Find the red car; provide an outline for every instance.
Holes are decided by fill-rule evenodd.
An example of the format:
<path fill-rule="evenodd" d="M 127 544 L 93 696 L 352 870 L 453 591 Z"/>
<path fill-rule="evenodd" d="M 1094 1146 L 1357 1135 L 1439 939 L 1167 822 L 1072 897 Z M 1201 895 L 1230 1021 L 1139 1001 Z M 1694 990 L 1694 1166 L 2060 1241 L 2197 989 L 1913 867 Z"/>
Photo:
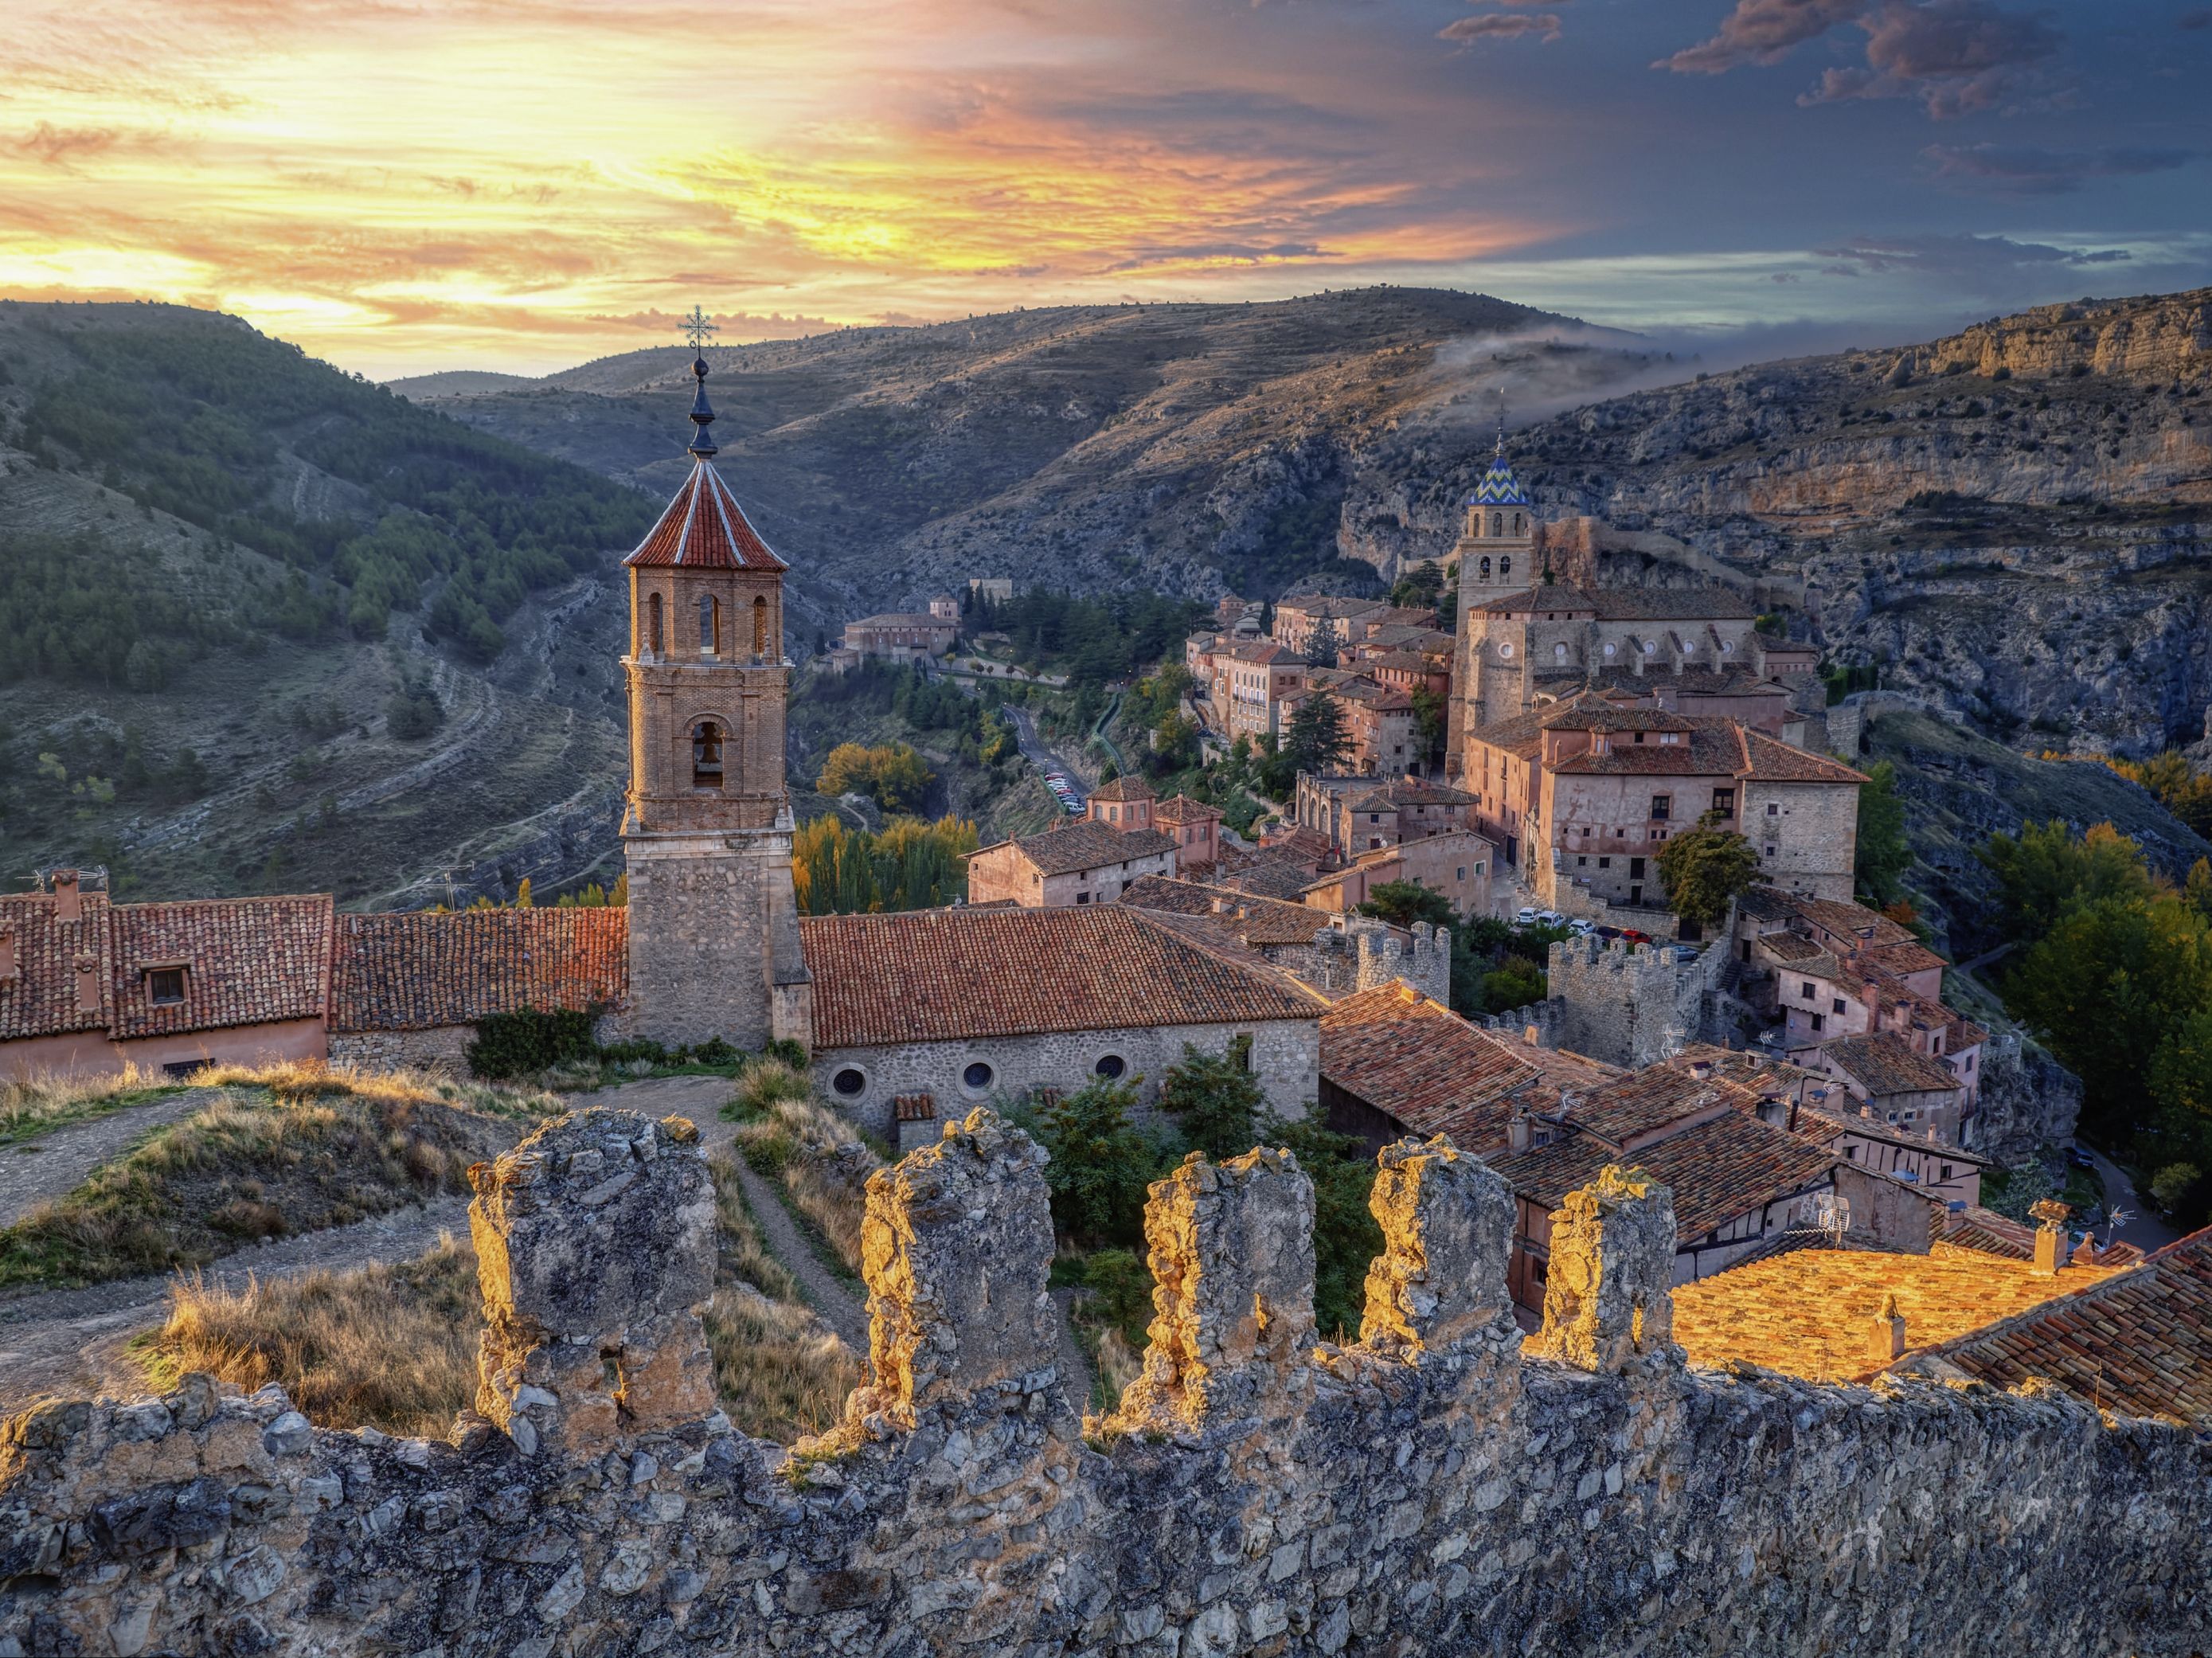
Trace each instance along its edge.
<path fill-rule="evenodd" d="M 1620 935 L 1625 940 L 1636 944 L 1651 944 L 1654 941 L 1651 936 L 1641 931 L 1634 929 L 1624 929 Z"/>

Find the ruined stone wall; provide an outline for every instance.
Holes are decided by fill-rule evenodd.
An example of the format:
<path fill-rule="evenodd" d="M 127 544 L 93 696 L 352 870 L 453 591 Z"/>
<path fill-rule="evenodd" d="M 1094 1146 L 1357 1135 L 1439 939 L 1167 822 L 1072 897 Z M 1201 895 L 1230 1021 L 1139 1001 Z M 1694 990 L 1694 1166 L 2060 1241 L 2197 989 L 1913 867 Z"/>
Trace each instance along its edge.
<path fill-rule="evenodd" d="M 1706 1005 L 1726 966 L 1728 930 L 1717 929 L 1717 941 L 1698 947 L 1679 944 L 1636 947 L 1590 936 L 1552 945 L 1547 988 L 1559 1007 L 1554 1044 L 1611 1064 L 1638 1068 L 1655 1062 L 1700 1038 L 1709 1024 Z"/>
<path fill-rule="evenodd" d="M 1315 1338 L 1310 1181 L 1284 1153 L 1187 1163 L 1154 1187 L 1146 1225 L 1158 1291 L 1145 1371 L 1115 1417 L 1079 1423 L 1059 1365 L 1049 1210 L 1036 1147 L 982 1111 L 870 1181 L 864 1242 L 873 1327 L 870 1376 L 835 1429 L 790 1454 L 736 1433 L 708 1405 L 696 1360 L 714 1245 L 708 1187 L 690 1126 L 598 1109 L 557 1120 L 479 1176 L 474 1212 L 489 1316 L 479 1405 L 445 1442 L 313 1430 L 274 1388 L 242 1399 L 195 1376 L 161 1400 L 47 1402 L 0 1430 L 0 1653 L 520 1655 L 895 1653 L 1896 1655 L 1900 1658 L 2191 1653 L 2212 1638 L 2203 1540 L 2212 1523 L 2212 1436 L 2166 1424 L 2106 1418 L 2063 1394 L 1896 1379 L 1870 1388 L 1817 1386 L 1753 1370 L 1689 1371 L 1670 1339 L 1671 1197 L 1641 1171 L 1609 1169 L 1556 1217 L 1544 1330 L 1524 1346 L 1504 1291 L 1513 1201 L 1495 1173 L 1440 1140 L 1386 1147 L 1373 1201 L 1386 1246 L 1370 1273 L 1361 1342 L 1340 1350 Z"/>
<path fill-rule="evenodd" d="M 2081 1079 L 2016 1030 L 1997 1032 L 1984 1046 L 1981 1058 L 1980 1089 L 1968 1135 L 1972 1149 L 2008 1167 L 2031 1159 L 2043 1145 L 2070 1143 L 2075 1131 L 2082 1097 Z"/>
<path fill-rule="evenodd" d="M 1148 1120 L 1166 1070 L 1182 1060 L 1186 1044 L 1204 1053 L 1220 1054 L 1241 1034 L 1252 1037 L 1252 1066 L 1273 1110 L 1285 1117 L 1301 1117 L 1318 1097 L 1320 1042 L 1317 1018 L 1231 1024 L 1131 1027 L 817 1051 L 811 1071 L 818 1099 L 863 1127 L 889 1138 L 894 1136 L 893 1101 L 899 1095 L 929 1092 L 940 1118 L 953 1119 L 990 1100 L 1047 1088 L 1071 1093 L 1098 1078 L 1100 1062 L 1111 1057 L 1121 1060 L 1120 1079 L 1138 1083 L 1139 1118 Z M 972 1085 L 965 1079 L 968 1068 L 978 1062 L 989 1067 L 989 1078 Z M 858 1092 L 842 1092 L 838 1078 L 850 1070 L 862 1079 Z"/>
<path fill-rule="evenodd" d="M 473 1025 L 451 1025 L 417 1030 L 380 1030 L 331 1034 L 328 1040 L 329 1058 L 333 1066 L 349 1066 L 369 1071 L 416 1069 L 459 1076 L 468 1075 L 467 1051 L 476 1036 Z"/>

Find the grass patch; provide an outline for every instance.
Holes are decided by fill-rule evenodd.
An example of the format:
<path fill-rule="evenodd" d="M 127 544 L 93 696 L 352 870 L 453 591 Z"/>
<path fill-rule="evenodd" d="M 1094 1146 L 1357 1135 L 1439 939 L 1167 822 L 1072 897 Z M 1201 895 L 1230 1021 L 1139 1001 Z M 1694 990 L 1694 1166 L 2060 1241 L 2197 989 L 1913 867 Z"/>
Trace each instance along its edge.
<path fill-rule="evenodd" d="M 250 1390 L 276 1381 L 313 1423 L 335 1429 L 370 1425 L 394 1434 L 441 1436 L 476 1392 L 476 1355 L 482 1322 L 476 1258 L 469 1242 L 449 1236 L 414 1261 L 309 1274 L 227 1290 L 194 1279 L 174 1285 L 165 1325 L 133 1345 L 132 1355 L 154 1386 L 167 1389 L 186 1370 L 205 1370 Z M 715 1291 L 703 1317 L 720 1404 L 743 1431 L 787 1443 L 833 1424 L 860 1375 L 860 1361 L 799 1301 L 797 1283 L 766 1251 L 729 1162 L 718 1158 L 713 1165 L 719 1233 Z"/>
<path fill-rule="evenodd" d="M 167 1391 L 187 1371 L 204 1370 L 251 1391 L 277 1382 L 311 1421 L 334 1428 L 369 1426 L 406 1436 L 442 1436 L 475 1393 L 477 1339 L 482 1322 L 476 1258 L 470 1244 L 447 1234 L 432 1250 L 410 1262 L 307 1274 L 230 1290 L 192 1278 L 172 1288 L 169 1315 L 161 1327 L 134 1345 L 134 1354 L 154 1387 Z"/>
<path fill-rule="evenodd" d="M 383 1076 L 299 1065 L 258 1071 L 218 1067 L 205 1075 L 215 1089 L 206 1107 L 155 1130 L 71 1192 L 34 1210 L 0 1234 L 0 1289 L 76 1287 L 112 1278 L 198 1266 L 259 1239 L 339 1226 L 444 1193 L 466 1191 L 465 1169 L 513 1145 L 522 1126 L 560 1108 L 553 1096 L 398 1073 Z"/>
<path fill-rule="evenodd" d="M 885 1158 L 842 1115 L 813 1102 L 805 1073 L 775 1060 L 763 1060 L 748 1068 L 726 1115 L 738 1122 L 737 1148 L 754 1171 L 775 1184 L 777 1193 L 825 1263 L 842 1278 L 857 1282 L 861 1268 L 861 1231 L 866 1180 Z"/>
<path fill-rule="evenodd" d="M 128 1065 L 121 1072 L 97 1078 L 47 1075 L 0 1084 L 0 1146 L 33 1139 L 68 1124 L 89 1120 L 181 1090 L 188 1084 L 171 1082 Z"/>

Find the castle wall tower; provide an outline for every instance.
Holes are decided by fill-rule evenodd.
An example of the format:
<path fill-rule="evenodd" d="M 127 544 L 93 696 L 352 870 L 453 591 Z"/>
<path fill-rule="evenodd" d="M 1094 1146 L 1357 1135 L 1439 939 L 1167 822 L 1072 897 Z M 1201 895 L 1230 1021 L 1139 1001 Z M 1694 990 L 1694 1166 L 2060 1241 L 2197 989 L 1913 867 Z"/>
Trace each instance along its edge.
<path fill-rule="evenodd" d="M 754 1048 L 772 1036 L 811 1040 L 811 987 L 801 955 L 791 867 L 793 827 L 784 771 L 786 707 L 791 669 L 783 652 L 782 575 L 787 567 L 757 534 L 715 469 L 703 357 L 694 360 L 693 471 L 654 526 L 628 559 L 631 629 L 625 658 L 632 760 L 623 831 L 629 878 L 629 1031 L 668 1043 L 696 1043 L 716 1036 Z"/>
<path fill-rule="evenodd" d="M 1485 681 L 1503 675 L 1513 679 L 1512 695 L 1504 701 L 1517 713 L 1527 657 L 1519 649 L 1508 655 L 1484 649 L 1490 643 L 1480 616 L 1470 618 L 1470 610 L 1488 600 L 1526 591 L 1537 584 L 1534 511 L 1506 458 L 1502 422 L 1492 463 L 1467 501 L 1464 529 L 1454 551 L 1458 570 L 1457 638 L 1452 698 L 1448 711 L 1447 775 L 1460 774 L 1463 732 L 1486 722 L 1485 705 L 1499 701 Z"/>

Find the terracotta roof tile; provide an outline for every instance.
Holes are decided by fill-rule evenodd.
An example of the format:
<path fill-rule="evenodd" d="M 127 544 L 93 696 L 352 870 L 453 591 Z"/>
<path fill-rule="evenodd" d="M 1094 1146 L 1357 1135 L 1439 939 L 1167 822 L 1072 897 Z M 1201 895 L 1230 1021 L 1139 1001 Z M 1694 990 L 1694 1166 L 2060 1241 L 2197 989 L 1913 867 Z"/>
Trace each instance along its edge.
<path fill-rule="evenodd" d="M 1944 1218 L 1944 1240 L 1960 1248 L 2021 1260 L 2033 1260 L 2035 1229 L 1978 1206 L 1969 1206 L 1961 1210 L 1947 1212 Z"/>
<path fill-rule="evenodd" d="M 1194 799 L 1186 794 L 1179 793 L 1158 803 L 1152 816 L 1156 823 L 1182 824 L 1208 821 L 1221 821 L 1225 814 L 1220 809 Z"/>
<path fill-rule="evenodd" d="M 1758 1096 L 1723 1078 L 1695 1077 L 1687 1071 L 1662 1065 L 1644 1067 L 1607 1082 L 1574 1100 L 1569 1120 L 1616 1149 L 1669 1124 L 1723 1110 L 1755 1110 Z"/>
<path fill-rule="evenodd" d="M 327 895 L 123 905 L 110 911 L 113 930 L 114 1035 L 118 1040 L 320 1017 L 325 1013 L 330 981 L 333 900 Z M 151 1000 L 149 969 L 167 966 L 184 967 L 184 1000 L 166 1005 Z"/>
<path fill-rule="evenodd" d="M 14 967 L 13 975 L 0 975 L 0 1041 L 106 1029 L 112 1014 L 112 938 L 105 894 L 92 892 L 81 895 L 79 919 L 67 921 L 57 919 L 57 900 L 46 894 L 0 896 L 0 935 L 7 938 Z M 80 973 L 89 1002 L 80 995 Z"/>
<path fill-rule="evenodd" d="M 1960 1079 L 1937 1059 L 1919 1054 L 1894 1033 L 1881 1032 L 1845 1037 L 1826 1043 L 1820 1049 L 1826 1062 L 1862 1086 L 1870 1098 L 1902 1093 L 1940 1091 L 1960 1088 Z"/>
<path fill-rule="evenodd" d="M 488 1015 L 523 1011 L 584 1011 L 623 1001 L 628 992 L 627 909 L 580 907 L 339 915 L 332 967 L 331 1027 L 334 1032 L 426 1029 L 470 1023 Z"/>
<path fill-rule="evenodd" d="M 1157 800 L 1157 792 L 1139 777 L 1123 775 L 1102 784 L 1091 793 L 1091 799 L 1110 802 L 1128 802 Z"/>
<path fill-rule="evenodd" d="M 1865 774 L 1838 761 L 1794 746 L 1751 727 L 1738 727 L 1747 752 L 1746 776 L 1753 781 L 1796 781 L 1863 784 L 1869 780 Z"/>
<path fill-rule="evenodd" d="M 701 459 L 641 544 L 623 561 L 627 566 L 735 568 L 781 572 L 788 567 L 757 534 L 732 493 L 711 463 Z"/>
<path fill-rule="evenodd" d="M 930 911 L 805 918 L 799 923 L 807 965 L 813 975 L 816 1045 L 831 1048 L 1115 1028 L 1315 1018 L 1322 1005 L 1285 975 L 1263 966 L 1242 966 L 1199 945 L 1133 908 L 1116 904 L 1046 908 Z"/>
<path fill-rule="evenodd" d="M 1538 1074 L 1513 1046 L 1499 1041 L 1398 981 L 1344 998 L 1321 1017 L 1322 1078 L 1389 1115 L 1421 1137 L 1445 1133 L 1462 1149 L 1478 1154 L 1504 1145 L 1514 1096 L 1537 1080 Z"/>
<path fill-rule="evenodd" d="M 1248 944 L 1258 946 L 1307 944 L 1332 924 L 1328 914 L 1320 909 L 1211 884 L 1148 875 L 1127 886 L 1117 902 L 1145 909 L 1211 919 Z"/>
<path fill-rule="evenodd" d="M 1109 823 L 1085 820 L 1066 822 L 1051 829 L 1015 839 L 1012 844 L 1042 874 L 1056 875 L 1107 867 L 1176 850 L 1176 839 L 1157 829 L 1124 830 Z"/>
<path fill-rule="evenodd" d="M 1800 1139 L 1732 1111 L 1663 1139 L 1643 1145 L 1625 1157 L 1592 1134 L 1581 1134 L 1494 1161 L 1493 1165 L 1519 1194 L 1549 1209 L 1559 1206 L 1569 1193 L 1589 1183 L 1608 1163 L 1632 1162 L 1671 1187 L 1680 1243 L 1691 1242 L 1724 1224 L 1776 1199 L 1823 1183 L 1838 1159 Z"/>
<path fill-rule="evenodd" d="M 1888 1368 L 1869 1351 L 1875 1321 L 1890 1296 L 1905 1318 L 1908 1350 L 1944 1343 L 2063 1295 L 2090 1277 L 2110 1276 L 2100 1268 L 2070 1268 L 2057 1277 L 2037 1276 L 2030 1265 L 1937 1242 L 1928 1256 L 1851 1248 L 1804 1248 L 1744 1264 L 1674 1291 L 1674 1334 L 1695 1363 L 1711 1365 L 1735 1358 L 1812 1380 L 1857 1380 Z"/>

